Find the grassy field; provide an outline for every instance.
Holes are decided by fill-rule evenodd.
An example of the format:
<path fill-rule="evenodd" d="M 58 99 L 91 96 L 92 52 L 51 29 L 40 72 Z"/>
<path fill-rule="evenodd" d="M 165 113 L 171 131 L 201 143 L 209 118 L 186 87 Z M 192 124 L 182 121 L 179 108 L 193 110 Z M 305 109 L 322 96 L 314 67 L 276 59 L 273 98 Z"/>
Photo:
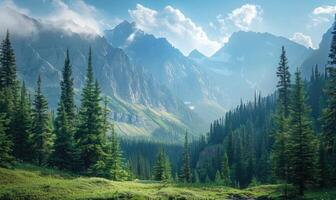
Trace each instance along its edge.
<path fill-rule="evenodd" d="M 76 177 L 68 174 L 43 168 L 38 168 L 34 166 L 27 165 L 20 166 L 15 169 L 8 169 L 0 168 L 0 199 L 25 199 L 29 200 L 40 199 L 238 199 L 276 199 L 279 195 L 279 185 L 266 185 L 240 190 L 227 187 L 217 186 L 188 185 L 168 184 L 146 181 L 133 181 L 117 182 L 99 178 Z M 310 191 L 307 196 L 310 199 L 336 199 L 336 191 Z"/>

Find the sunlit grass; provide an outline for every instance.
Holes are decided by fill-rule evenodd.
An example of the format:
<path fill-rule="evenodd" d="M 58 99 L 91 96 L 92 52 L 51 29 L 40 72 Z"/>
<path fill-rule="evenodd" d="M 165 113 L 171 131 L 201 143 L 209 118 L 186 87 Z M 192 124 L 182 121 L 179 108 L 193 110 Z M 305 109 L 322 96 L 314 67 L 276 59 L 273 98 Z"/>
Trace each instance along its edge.
<path fill-rule="evenodd" d="M 0 199 L 92 199 L 232 199 L 233 197 L 240 198 L 251 198 L 272 197 L 272 199 L 279 197 L 280 185 L 264 185 L 250 188 L 243 190 L 222 186 L 198 184 L 183 184 L 163 183 L 152 181 L 143 181 L 139 180 L 131 181 L 118 182 L 100 178 L 81 177 L 51 169 L 33 166 L 34 165 L 20 165 L 13 169 L 8 169 L 0 168 Z M 326 191 L 308 191 L 306 197 L 309 199 L 321 199 L 320 196 L 327 200 L 332 199 L 336 196 L 336 191 L 324 190 Z"/>

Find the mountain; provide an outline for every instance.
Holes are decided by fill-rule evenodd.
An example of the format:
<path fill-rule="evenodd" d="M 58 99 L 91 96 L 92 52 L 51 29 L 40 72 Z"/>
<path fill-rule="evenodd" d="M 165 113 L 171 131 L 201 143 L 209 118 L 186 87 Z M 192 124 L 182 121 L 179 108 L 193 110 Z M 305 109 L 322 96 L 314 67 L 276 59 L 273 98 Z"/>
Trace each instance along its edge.
<path fill-rule="evenodd" d="M 114 29 L 105 31 L 105 36 L 112 46 L 122 48 L 136 65 L 142 67 L 157 80 L 164 85 L 166 85 L 172 92 L 174 94 L 184 101 L 191 102 L 199 101 L 210 96 L 206 87 L 207 82 L 206 77 L 199 68 L 199 67 L 186 57 L 177 49 L 170 44 L 165 38 L 157 38 L 150 34 L 148 34 L 137 28 L 135 23 L 131 23 L 124 21 L 115 27 Z"/>
<path fill-rule="evenodd" d="M 105 36 L 112 46 L 122 48 L 127 54 L 136 66 L 143 67 L 146 73 L 150 74 L 153 78 L 155 80 L 169 89 L 173 95 L 179 97 L 187 106 L 201 117 L 204 121 L 208 123 L 222 115 L 225 110 L 222 106 L 217 103 L 216 95 L 213 91 L 213 87 L 209 84 L 209 80 L 206 72 L 191 59 L 183 55 L 178 49 L 173 46 L 164 38 L 158 38 L 139 29 L 134 22 L 130 23 L 125 20 L 113 29 L 105 31 Z M 207 111 L 207 115 L 203 114 Z"/>
<path fill-rule="evenodd" d="M 312 67 L 315 67 L 315 65 L 318 65 L 319 69 L 320 72 L 324 72 L 325 68 L 325 67 L 328 63 L 328 57 L 330 49 L 332 37 L 332 28 L 331 28 L 327 30 L 327 31 L 323 36 L 318 49 L 313 50 L 311 54 L 308 58 L 304 60 L 302 64 L 303 74 L 306 77 L 310 77 L 311 73 Z"/>
<path fill-rule="evenodd" d="M 65 52 L 67 48 L 70 50 L 70 57 L 73 69 L 77 105 L 79 102 L 80 91 L 85 81 L 88 52 L 90 46 L 92 49 L 93 55 L 93 66 L 95 75 L 101 87 L 103 94 L 108 96 L 111 102 L 109 106 L 112 108 L 111 118 L 115 121 L 120 131 L 131 136 L 153 136 L 154 139 L 175 140 L 180 137 L 179 133 L 184 133 L 186 129 L 191 129 L 193 133 L 197 134 L 201 130 L 202 122 L 181 100 L 172 95 L 169 90 L 155 81 L 150 75 L 146 74 L 142 67 L 134 65 L 127 55 L 122 49 L 113 47 L 107 42 L 105 38 L 98 35 L 88 35 L 80 34 L 59 28 L 53 24 L 44 21 L 40 21 L 10 9 L 6 9 L 14 19 L 17 19 L 33 25 L 34 32 L 29 35 L 23 36 L 15 32 L 11 34 L 12 43 L 16 56 L 17 66 L 20 79 L 25 81 L 32 92 L 39 73 L 42 78 L 43 90 L 48 98 L 52 110 L 56 108 L 59 96 L 59 82 L 61 78 L 61 72 L 64 64 Z M 195 127 L 194 122 L 198 123 Z"/>
<path fill-rule="evenodd" d="M 241 98 L 245 101 L 250 99 L 256 91 L 260 91 L 264 94 L 270 94 L 275 90 L 276 84 L 276 71 L 278 64 L 281 51 L 281 46 L 285 47 L 287 55 L 289 61 L 290 71 L 294 72 L 295 68 L 300 66 L 303 60 L 313 51 L 284 37 L 278 37 L 268 33 L 246 32 L 240 31 L 234 33 L 226 44 L 213 55 L 209 58 L 199 62 L 199 65 L 206 69 L 212 81 L 210 84 L 217 86 L 218 93 L 223 94 L 222 99 L 224 99 L 223 104 L 229 107 L 238 104 Z"/>
<path fill-rule="evenodd" d="M 204 60 L 208 58 L 203 54 L 197 50 L 195 49 L 189 53 L 188 58 L 198 63 L 202 62 Z"/>

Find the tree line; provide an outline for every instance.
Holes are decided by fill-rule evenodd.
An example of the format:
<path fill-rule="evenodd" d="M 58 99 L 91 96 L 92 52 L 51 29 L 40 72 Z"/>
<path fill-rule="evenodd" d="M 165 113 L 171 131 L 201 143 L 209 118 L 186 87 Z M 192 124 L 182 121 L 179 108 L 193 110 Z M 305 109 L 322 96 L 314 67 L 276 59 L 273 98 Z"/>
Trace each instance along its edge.
<path fill-rule="evenodd" d="M 196 150 L 192 152 L 192 156 L 195 161 L 191 164 L 203 183 L 208 180 L 215 181 L 219 178 L 227 185 L 244 187 L 258 183 L 281 183 L 285 185 L 284 195 L 287 199 L 289 194 L 287 184 L 294 185 L 302 196 L 308 187 L 332 187 L 336 185 L 336 80 L 336 21 L 333 27 L 331 45 L 329 55 L 329 61 L 324 72 L 320 73 L 317 66 L 313 67 L 310 81 L 302 80 L 300 69 L 296 70 L 293 78 L 290 73 L 285 48 L 282 49 L 276 75 L 278 79 L 277 90 L 275 94 L 263 98 L 259 95 L 255 95 L 255 100 L 247 103 L 242 103 L 235 109 L 226 113 L 225 117 L 214 121 L 211 125 L 207 138 L 198 142 Z M 201 159 L 204 155 L 214 153 L 207 159 Z"/>

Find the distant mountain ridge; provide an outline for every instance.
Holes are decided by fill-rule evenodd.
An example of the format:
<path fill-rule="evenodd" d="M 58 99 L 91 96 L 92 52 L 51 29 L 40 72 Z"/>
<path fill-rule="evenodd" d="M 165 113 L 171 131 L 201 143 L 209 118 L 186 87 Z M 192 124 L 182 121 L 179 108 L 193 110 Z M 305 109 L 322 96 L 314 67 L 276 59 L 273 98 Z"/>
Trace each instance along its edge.
<path fill-rule="evenodd" d="M 87 59 L 89 47 L 92 47 L 93 65 L 95 77 L 98 81 L 104 95 L 108 95 L 111 100 L 110 106 L 113 112 L 111 117 L 116 120 L 121 132 L 129 135 L 146 136 L 152 136 L 155 132 L 155 139 L 161 139 L 166 137 L 170 134 L 174 134 L 171 139 L 180 137 L 178 133 L 183 133 L 189 128 L 194 134 L 198 134 L 197 129 L 201 130 L 202 123 L 195 113 L 194 113 L 179 99 L 172 95 L 168 89 L 154 81 L 152 77 L 148 75 L 144 72 L 144 68 L 134 65 L 127 55 L 122 49 L 113 47 L 107 42 L 105 38 L 98 35 L 88 36 L 79 34 L 61 29 L 49 24 L 35 19 L 12 10 L 5 10 L 21 20 L 25 20 L 27 23 L 34 24 L 34 31 L 31 35 L 25 36 L 21 36 L 13 32 L 11 36 L 13 47 L 15 51 L 18 71 L 20 78 L 25 81 L 30 90 L 34 90 L 37 77 L 40 73 L 42 80 L 43 90 L 47 97 L 51 108 L 55 109 L 57 105 L 59 96 L 59 83 L 61 78 L 61 74 L 64 64 L 65 52 L 67 48 L 70 50 L 70 56 L 73 72 L 77 105 L 79 102 L 79 97 L 81 88 L 84 84 L 87 64 Z M 195 121 L 199 126 L 191 126 Z"/>
<path fill-rule="evenodd" d="M 301 66 L 301 64 L 313 50 L 305 47 L 286 38 L 277 36 L 267 33 L 247 32 L 241 31 L 233 33 L 228 42 L 220 49 L 210 57 L 205 56 L 197 50 L 192 51 L 186 58 L 179 50 L 175 48 L 164 38 L 158 38 L 139 29 L 134 22 L 123 21 L 113 29 L 105 31 L 105 36 L 111 45 L 124 49 L 135 65 L 141 66 L 150 74 L 161 83 L 167 86 L 173 93 L 189 104 L 192 104 L 196 112 L 205 113 L 202 111 L 215 109 L 220 110 L 228 109 L 238 104 L 241 99 L 245 101 L 251 99 L 256 91 L 260 91 L 264 94 L 270 94 L 275 90 L 276 82 L 275 74 L 278 63 L 281 50 L 281 46 L 285 46 L 289 61 L 290 69 L 293 73 L 295 68 Z M 212 116 L 207 116 L 206 118 L 216 117 L 217 113 Z"/>
<path fill-rule="evenodd" d="M 218 93 L 223 94 L 222 99 L 226 99 L 226 102 L 221 102 L 225 105 L 231 107 L 234 105 L 238 104 L 241 99 L 245 101 L 251 99 L 256 91 L 260 91 L 264 94 L 270 94 L 275 90 L 276 82 L 275 74 L 278 64 L 282 46 L 285 47 L 289 62 L 290 70 L 292 73 L 296 68 L 301 66 L 301 64 L 312 51 L 312 49 L 309 49 L 284 37 L 280 37 L 267 33 L 248 32 L 240 31 L 232 34 L 228 42 L 208 59 L 198 60 L 193 59 L 196 63 L 206 69 L 212 82 L 211 84 L 217 86 Z"/>

